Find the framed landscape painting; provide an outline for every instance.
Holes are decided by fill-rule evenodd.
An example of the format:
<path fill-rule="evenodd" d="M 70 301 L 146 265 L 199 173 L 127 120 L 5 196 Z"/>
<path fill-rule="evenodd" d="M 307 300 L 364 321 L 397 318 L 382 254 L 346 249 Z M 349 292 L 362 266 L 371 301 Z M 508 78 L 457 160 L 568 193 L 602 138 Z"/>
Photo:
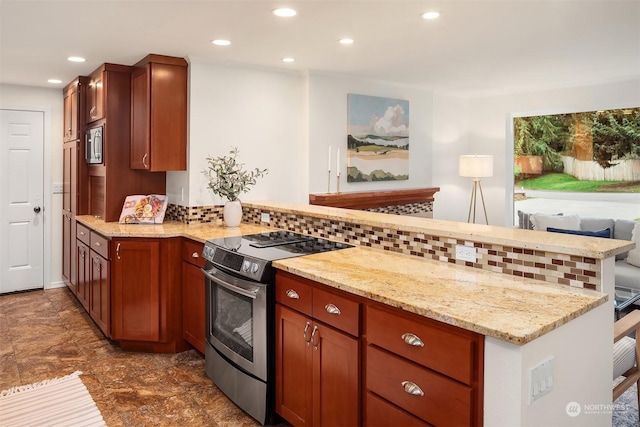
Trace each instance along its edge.
<path fill-rule="evenodd" d="M 348 119 L 347 182 L 358 182 L 407 180 L 409 176 L 409 101 L 396 99 L 354 94 L 348 94 Z"/>

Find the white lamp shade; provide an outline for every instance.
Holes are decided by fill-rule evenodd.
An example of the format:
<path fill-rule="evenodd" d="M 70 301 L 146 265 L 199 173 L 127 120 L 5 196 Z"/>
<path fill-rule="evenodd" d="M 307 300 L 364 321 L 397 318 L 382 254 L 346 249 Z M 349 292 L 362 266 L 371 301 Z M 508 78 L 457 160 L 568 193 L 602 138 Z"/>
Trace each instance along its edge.
<path fill-rule="evenodd" d="M 493 176 L 493 155 L 461 155 L 459 158 L 459 176 L 464 177 L 476 178 L 489 177 Z"/>

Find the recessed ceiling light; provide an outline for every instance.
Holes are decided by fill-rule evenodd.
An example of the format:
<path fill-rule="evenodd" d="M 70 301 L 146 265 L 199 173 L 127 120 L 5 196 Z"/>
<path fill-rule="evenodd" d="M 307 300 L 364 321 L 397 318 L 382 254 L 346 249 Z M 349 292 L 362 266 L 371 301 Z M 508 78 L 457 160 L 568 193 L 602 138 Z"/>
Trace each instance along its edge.
<path fill-rule="evenodd" d="M 66 58 L 69 60 L 67 61 L 76 62 L 85 62 L 86 60 L 87 59 L 80 57 L 73 56 Z"/>
<path fill-rule="evenodd" d="M 338 40 L 340 44 L 347 45 L 353 44 L 354 42 L 354 40 L 349 38 L 343 38 Z"/>
<path fill-rule="evenodd" d="M 291 57 L 284 57 L 286 58 L 282 58 L 282 61 L 287 63 L 291 63 L 295 61 L 295 59 Z"/>
<path fill-rule="evenodd" d="M 294 9 L 288 8 L 279 8 L 274 10 L 273 9 L 273 14 L 280 17 L 292 17 L 296 15 L 297 13 Z"/>
<path fill-rule="evenodd" d="M 49 78 L 48 83 L 54 84 L 58 84 L 62 83 L 62 81 L 58 79 L 50 79 Z"/>
<path fill-rule="evenodd" d="M 423 18 L 428 20 L 435 19 L 439 17 L 440 17 L 440 13 L 436 11 L 430 11 L 432 12 L 427 12 L 422 15 Z"/>
<path fill-rule="evenodd" d="M 232 43 L 228 40 L 220 39 L 211 40 L 212 44 L 219 46 L 227 46 L 231 44 Z"/>

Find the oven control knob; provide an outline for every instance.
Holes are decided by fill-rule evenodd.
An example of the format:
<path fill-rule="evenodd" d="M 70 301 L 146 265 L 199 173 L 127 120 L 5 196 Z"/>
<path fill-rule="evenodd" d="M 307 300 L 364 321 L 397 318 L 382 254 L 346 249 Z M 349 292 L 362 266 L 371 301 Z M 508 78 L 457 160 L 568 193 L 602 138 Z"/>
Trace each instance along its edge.
<path fill-rule="evenodd" d="M 249 271 L 251 266 L 251 262 L 246 260 L 243 262 L 242 269 L 243 271 L 247 272 Z"/>
<path fill-rule="evenodd" d="M 251 271 L 254 275 L 255 274 L 257 273 L 259 269 L 259 265 L 257 263 L 253 263 L 252 266 Z"/>

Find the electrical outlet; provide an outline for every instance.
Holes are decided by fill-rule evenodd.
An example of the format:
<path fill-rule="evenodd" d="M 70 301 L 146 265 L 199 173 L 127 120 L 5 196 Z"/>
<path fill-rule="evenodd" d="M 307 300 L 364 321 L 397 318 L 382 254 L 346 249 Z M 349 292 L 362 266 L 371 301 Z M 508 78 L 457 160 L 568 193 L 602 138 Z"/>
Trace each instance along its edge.
<path fill-rule="evenodd" d="M 549 393 L 553 390 L 554 382 L 554 357 L 552 356 L 537 365 L 530 368 L 529 371 L 529 404 L 533 403 L 536 400 Z"/>
<path fill-rule="evenodd" d="M 261 213 L 261 222 L 269 223 L 270 221 L 270 214 L 268 213 Z"/>
<path fill-rule="evenodd" d="M 477 252 L 475 247 L 473 247 L 462 245 L 456 245 L 456 253 L 455 255 L 457 260 L 467 261 L 475 263 L 477 260 Z"/>

